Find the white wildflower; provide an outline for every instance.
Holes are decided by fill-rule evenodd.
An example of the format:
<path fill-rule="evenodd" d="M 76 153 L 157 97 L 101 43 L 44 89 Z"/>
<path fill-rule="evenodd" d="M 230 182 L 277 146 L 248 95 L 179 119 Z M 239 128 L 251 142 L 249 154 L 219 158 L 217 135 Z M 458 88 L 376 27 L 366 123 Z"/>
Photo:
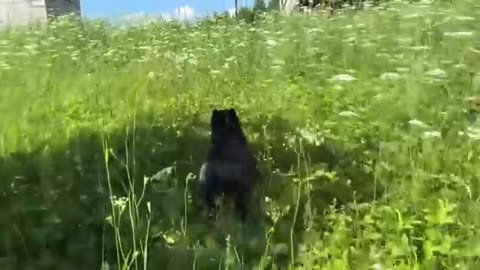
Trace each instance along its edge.
<path fill-rule="evenodd" d="M 0 70 L 10 70 L 11 68 L 12 67 L 8 64 L 4 62 L 1 62 L 0 60 Z"/>
<path fill-rule="evenodd" d="M 467 129 L 467 133 L 466 133 L 469 138 L 475 140 L 480 140 L 480 128 L 476 127 L 468 127 Z"/>
<path fill-rule="evenodd" d="M 224 60 L 228 63 L 233 62 L 234 63 L 238 62 L 237 61 L 235 57 L 231 56 L 232 57 L 228 57 L 227 59 Z"/>
<path fill-rule="evenodd" d="M 376 46 L 376 44 L 372 42 L 368 41 L 365 42 L 360 45 L 363 47 L 369 48 L 367 47 L 372 47 Z"/>
<path fill-rule="evenodd" d="M 119 210 L 120 213 L 123 213 L 127 205 L 128 199 L 125 197 L 121 197 L 117 198 L 116 196 L 111 196 L 111 199 L 113 202 L 114 207 Z"/>
<path fill-rule="evenodd" d="M 422 128 L 428 128 L 429 126 L 423 122 L 417 119 L 413 119 L 408 122 L 410 125 Z"/>
<path fill-rule="evenodd" d="M 475 18 L 467 16 L 456 16 L 453 18 L 459 21 L 471 21 L 475 20 Z"/>
<path fill-rule="evenodd" d="M 390 54 L 382 52 L 378 53 L 375 55 L 380 58 L 382 57 L 385 58 L 390 58 L 391 56 Z"/>
<path fill-rule="evenodd" d="M 436 69 L 430 70 L 425 73 L 425 75 L 433 77 L 442 78 L 443 78 L 447 77 L 447 73 L 444 70 L 437 68 Z"/>
<path fill-rule="evenodd" d="M 473 36 L 474 33 L 472 32 L 460 31 L 458 32 L 446 32 L 445 31 L 444 36 L 449 37 L 468 37 Z"/>
<path fill-rule="evenodd" d="M 333 86 L 334 91 L 335 90 L 338 90 L 339 91 L 344 89 L 345 88 L 341 85 L 337 84 Z"/>
<path fill-rule="evenodd" d="M 403 44 L 403 45 L 407 45 L 411 43 L 413 40 L 412 38 L 408 37 L 400 37 L 402 38 L 397 38 L 397 42 Z"/>
<path fill-rule="evenodd" d="M 198 60 L 193 56 L 194 57 L 190 57 L 187 59 L 187 63 L 189 63 L 191 65 L 196 66 L 198 64 Z"/>
<path fill-rule="evenodd" d="M 396 68 L 396 71 L 399 73 L 406 73 L 410 71 L 410 68 L 406 67 L 400 67 Z"/>
<path fill-rule="evenodd" d="M 339 113 L 340 116 L 347 117 L 357 117 L 358 115 L 357 113 L 350 111 L 343 111 Z"/>
<path fill-rule="evenodd" d="M 266 45 L 270 47 L 274 47 L 278 45 L 278 41 L 277 43 L 276 41 L 272 39 L 268 39 L 265 43 L 266 43 Z"/>
<path fill-rule="evenodd" d="M 333 81 L 338 82 L 350 82 L 356 80 L 356 78 L 348 74 L 339 74 L 334 76 L 329 80 Z"/>
<path fill-rule="evenodd" d="M 427 46 L 413 46 L 409 48 L 412 49 L 410 50 L 417 51 L 426 50 L 431 49 Z"/>
<path fill-rule="evenodd" d="M 323 142 L 323 138 L 320 137 L 315 133 L 311 131 L 305 129 L 301 129 L 300 131 L 300 135 L 309 143 L 317 146 L 321 144 Z"/>
<path fill-rule="evenodd" d="M 210 74 L 215 75 L 221 74 L 221 71 L 217 70 L 212 70 L 214 69 L 210 70 Z"/>
<path fill-rule="evenodd" d="M 458 69 L 463 69 L 467 68 L 467 65 L 466 65 L 462 63 L 458 63 L 460 64 L 456 64 L 452 67 L 454 67 Z"/>
<path fill-rule="evenodd" d="M 152 80 L 155 79 L 155 73 L 153 71 L 149 71 L 147 75 L 148 79 Z"/>
<path fill-rule="evenodd" d="M 355 36 L 351 36 L 343 40 L 343 42 L 348 43 L 354 43 L 356 41 L 356 37 Z"/>
<path fill-rule="evenodd" d="M 424 5 L 421 6 L 425 8 L 429 7 L 426 5 L 434 3 L 434 0 L 420 0 L 420 3 Z"/>
<path fill-rule="evenodd" d="M 309 34 L 323 33 L 324 31 L 323 29 L 317 28 L 310 28 L 312 29 L 308 29 L 306 32 Z"/>
<path fill-rule="evenodd" d="M 247 45 L 246 42 L 242 41 L 243 42 L 236 43 L 236 47 L 244 48 L 248 46 Z"/>
<path fill-rule="evenodd" d="M 274 59 L 273 61 L 273 65 L 271 67 L 272 69 L 277 70 L 281 70 L 285 64 L 285 61 L 282 59 Z"/>
<path fill-rule="evenodd" d="M 272 68 L 271 69 L 278 72 L 282 70 L 282 66 L 278 65 L 274 65 L 270 67 Z"/>
<path fill-rule="evenodd" d="M 478 50 L 472 47 L 471 47 L 468 49 L 472 52 L 477 53 L 475 54 L 480 54 L 480 50 Z"/>
<path fill-rule="evenodd" d="M 423 137 L 426 138 L 441 138 L 441 133 L 437 131 L 426 131 L 423 133 Z"/>
<path fill-rule="evenodd" d="M 36 44 L 31 44 L 27 45 L 24 45 L 24 48 L 30 51 L 35 51 L 38 47 L 38 45 Z"/>
<path fill-rule="evenodd" d="M 394 80 L 400 78 L 400 74 L 399 74 L 395 72 L 387 72 L 385 73 L 384 73 L 379 77 L 383 80 Z"/>
<path fill-rule="evenodd" d="M 476 96 L 467 96 L 469 97 L 465 97 L 465 101 L 471 102 L 475 102 L 479 100 L 480 99 Z"/>
<path fill-rule="evenodd" d="M 408 15 L 403 16 L 403 19 L 407 19 L 416 18 L 420 17 L 421 15 L 417 13 L 413 13 Z"/>

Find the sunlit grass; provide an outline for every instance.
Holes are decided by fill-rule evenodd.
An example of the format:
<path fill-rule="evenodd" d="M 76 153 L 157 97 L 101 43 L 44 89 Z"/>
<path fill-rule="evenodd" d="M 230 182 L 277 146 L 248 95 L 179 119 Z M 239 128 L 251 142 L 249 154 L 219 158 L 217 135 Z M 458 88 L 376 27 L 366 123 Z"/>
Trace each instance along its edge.
<path fill-rule="evenodd" d="M 228 19 L 207 19 L 196 23 L 158 22 L 126 27 L 111 26 L 102 21 L 82 22 L 69 18 L 31 29 L 8 29 L 0 33 L 0 178 L 0 268 L 4 269 L 100 269 L 173 269 L 266 269 L 477 269 L 479 263 L 480 129 L 473 112 L 467 113 L 480 91 L 480 64 L 479 21 L 480 11 L 473 0 L 458 4 L 407 4 L 393 3 L 355 13 L 349 10 L 329 19 L 324 15 L 280 17 L 270 14 L 251 24 Z M 207 224 L 196 191 L 196 175 L 209 144 L 208 123 L 213 107 L 236 107 L 259 161 L 265 181 L 260 200 L 267 218 L 256 212 L 251 223 L 241 227 L 230 215 L 228 206 L 223 208 L 217 224 Z"/>

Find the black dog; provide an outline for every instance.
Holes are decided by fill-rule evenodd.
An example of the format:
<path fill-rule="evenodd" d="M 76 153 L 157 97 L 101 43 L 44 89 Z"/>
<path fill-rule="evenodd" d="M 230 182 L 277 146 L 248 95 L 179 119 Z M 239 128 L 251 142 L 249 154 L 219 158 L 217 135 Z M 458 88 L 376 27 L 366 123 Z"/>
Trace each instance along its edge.
<path fill-rule="evenodd" d="M 209 210 L 209 216 L 214 217 L 216 213 L 215 200 L 216 196 L 222 194 L 228 196 L 234 200 L 236 209 L 242 220 L 246 221 L 250 196 L 253 190 L 256 179 L 259 174 L 255 158 L 248 148 L 248 142 L 242 130 L 238 116 L 234 109 L 222 110 L 218 110 L 214 109 L 211 118 L 211 146 L 208 153 L 207 158 L 200 170 L 200 186 L 205 200 Z"/>

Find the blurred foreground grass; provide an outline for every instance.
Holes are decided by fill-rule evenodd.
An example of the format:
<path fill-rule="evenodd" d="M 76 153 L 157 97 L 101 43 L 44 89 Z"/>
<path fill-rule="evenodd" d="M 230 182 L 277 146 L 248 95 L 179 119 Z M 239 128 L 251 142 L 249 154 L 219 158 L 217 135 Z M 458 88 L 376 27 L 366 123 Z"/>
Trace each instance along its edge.
<path fill-rule="evenodd" d="M 466 117 L 467 99 L 477 96 L 480 86 L 480 7 L 474 0 L 456 4 L 391 4 L 358 13 L 346 12 L 329 20 L 324 16 L 266 16 L 252 25 L 228 19 L 211 19 L 188 25 L 174 22 L 160 22 L 118 28 L 101 21 L 78 22 L 68 18 L 43 27 L 4 30 L 0 35 L 0 269 L 121 269 L 161 269 L 288 269 L 477 269 L 480 265 L 479 210 L 480 182 L 479 149 L 480 130 L 473 119 Z M 241 228 L 225 211 L 216 226 L 207 224 L 196 196 L 196 174 L 209 145 L 208 124 L 211 108 L 236 107 L 262 167 L 265 182 L 261 200 L 265 201 L 250 224 Z"/>

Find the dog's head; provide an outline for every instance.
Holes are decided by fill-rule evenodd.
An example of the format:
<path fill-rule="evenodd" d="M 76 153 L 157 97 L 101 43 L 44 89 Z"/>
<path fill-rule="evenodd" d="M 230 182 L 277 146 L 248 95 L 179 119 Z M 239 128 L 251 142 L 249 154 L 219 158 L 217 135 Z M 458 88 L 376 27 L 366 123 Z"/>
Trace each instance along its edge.
<path fill-rule="evenodd" d="M 232 108 L 228 109 L 224 109 L 220 110 L 214 109 L 211 116 L 211 129 L 212 141 L 218 142 L 219 140 L 226 139 L 241 138 L 239 139 L 245 140 L 244 137 L 243 130 L 242 132 L 240 121 L 235 109 Z"/>

